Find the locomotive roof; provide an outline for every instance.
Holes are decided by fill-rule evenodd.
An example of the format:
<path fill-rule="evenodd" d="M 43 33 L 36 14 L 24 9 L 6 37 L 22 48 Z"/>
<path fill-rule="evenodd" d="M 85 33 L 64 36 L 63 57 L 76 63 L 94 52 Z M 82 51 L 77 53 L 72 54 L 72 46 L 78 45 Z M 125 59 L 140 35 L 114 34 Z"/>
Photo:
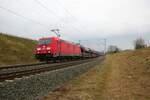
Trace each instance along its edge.
<path fill-rule="evenodd" d="M 54 37 L 43 37 L 38 40 L 40 40 L 53 38 L 54 39 L 63 41 L 69 43 L 76 45 L 79 45 L 76 43 L 65 40 L 58 38 L 60 37 L 56 37 L 52 36 Z"/>
<path fill-rule="evenodd" d="M 52 36 L 54 37 L 43 37 L 38 40 L 47 39 L 48 39 L 52 38 L 60 40 L 59 39 L 61 38 L 56 37 Z"/>

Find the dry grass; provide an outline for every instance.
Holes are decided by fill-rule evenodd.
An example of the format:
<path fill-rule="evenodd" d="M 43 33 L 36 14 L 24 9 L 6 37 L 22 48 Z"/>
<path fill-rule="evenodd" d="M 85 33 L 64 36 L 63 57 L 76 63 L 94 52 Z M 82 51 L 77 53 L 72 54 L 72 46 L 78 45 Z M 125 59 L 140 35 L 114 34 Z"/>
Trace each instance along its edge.
<path fill-rule="evenodd" d="M 45 97 L 44 96 L 44 100 L 150 100 L 150 49 L 142 49 L 144 50 L 140 50 L 129 52 L 125 52 L 116 54 L 108 55 L 106 59 L 103 64 L 97 66 L 88 72 L 76 78 L 75 78 L 71 81 L 55 91 L 51 92 Z"/>
<path fill-rule="evenodd" d="M 33 56 L 33 51 L 36 44 L 36 41 L 31 40 L 17 37 L 13 36 L 10 36 L 5 34 L 0 33 L 0 65 L 16 64 L 29 63 L 34 62 L 36 61 Z"/>

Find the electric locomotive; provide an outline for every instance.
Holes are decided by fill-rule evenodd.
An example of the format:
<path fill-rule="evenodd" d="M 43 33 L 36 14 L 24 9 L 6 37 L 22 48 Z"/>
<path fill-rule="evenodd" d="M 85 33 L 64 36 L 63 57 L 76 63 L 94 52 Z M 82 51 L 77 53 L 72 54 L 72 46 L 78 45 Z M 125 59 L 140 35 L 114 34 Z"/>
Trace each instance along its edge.
<path fill-rule="evenodd" d="M 82 55 L 80 45 L 73 43 L 63 40 L 58 37 L 51 37 L 47 38 L 43 38 L 39 39 L 38 44 L 36 47 L 35 54 L 36 59 L 38 59 L 40 61 L 58 60 L 67 59 L 77 59 L 81 58 Z"/>

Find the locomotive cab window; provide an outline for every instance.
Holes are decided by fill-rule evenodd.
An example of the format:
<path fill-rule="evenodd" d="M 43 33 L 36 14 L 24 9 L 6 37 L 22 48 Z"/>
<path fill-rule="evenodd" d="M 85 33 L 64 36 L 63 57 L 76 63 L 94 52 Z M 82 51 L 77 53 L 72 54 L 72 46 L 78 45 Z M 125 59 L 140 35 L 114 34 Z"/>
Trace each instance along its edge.
<path fill-rule="evenodd" d="M 52 40 L 50 39 L 47 39 L 43 40 L 39 40 L 39 44 L 50 44 Z"/>

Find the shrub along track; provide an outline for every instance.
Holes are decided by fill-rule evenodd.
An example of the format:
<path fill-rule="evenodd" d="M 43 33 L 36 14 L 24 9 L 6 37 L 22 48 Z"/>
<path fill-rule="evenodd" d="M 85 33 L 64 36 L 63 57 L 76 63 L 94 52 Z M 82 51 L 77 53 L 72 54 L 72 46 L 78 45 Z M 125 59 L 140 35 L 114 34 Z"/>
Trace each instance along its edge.
<path fill-rule="evenodd" d="M 64 68 L 71 66 L 77 65 L 88 62 L 92 61 L 98 58 L 94 58 L 92 59 L 81 60 L 68 62 L 58 63 L 48 64 L 44 63 L 32 64 L 24 65 L 20 66 L 22 65 L 11 66 L 5 67 L 1 67 L 0 72 L 0 82 L 7 80 L 12 80 L 16 78 L 20 78 L 24 76 L 34 75 L 37 74 L 45 72 L 59 69 Z"/>

